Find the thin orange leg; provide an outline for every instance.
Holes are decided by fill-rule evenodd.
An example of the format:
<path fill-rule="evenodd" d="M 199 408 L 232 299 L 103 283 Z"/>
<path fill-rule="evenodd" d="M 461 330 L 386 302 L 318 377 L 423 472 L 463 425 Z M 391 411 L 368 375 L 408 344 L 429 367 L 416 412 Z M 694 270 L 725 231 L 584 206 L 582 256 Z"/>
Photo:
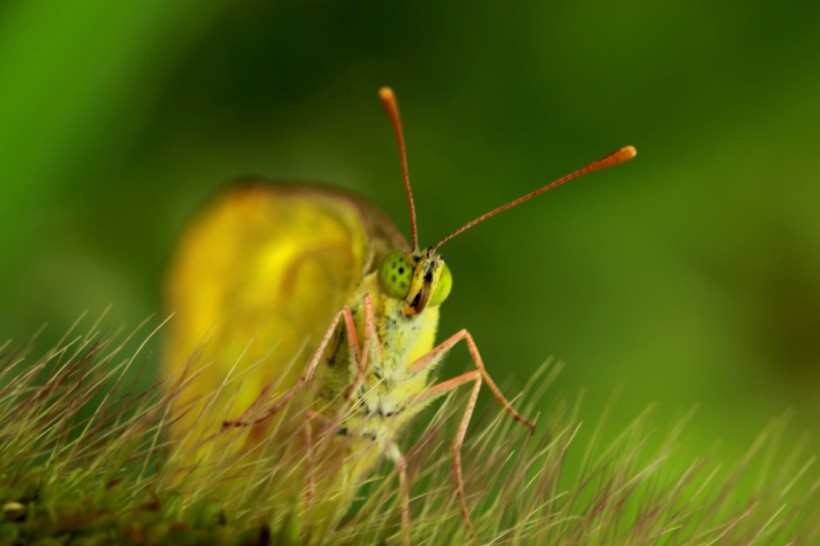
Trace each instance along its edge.
<path fill-rule="evenodd" d="M 340 320 L 344 317 L 347 334 L 347 340 L 352 352 L 359 361 L 361 352 L 356 333 L 355 324 L 350 307 L 346 306 L 335 315 L 302 375 L 295 385 L 288 390 L 281 398 L 259 417 L 248 420 L 247 418 L 252 411 L 265 396 L 267 387 L 262 392 L 255 402 L 236 420 L 222 422 L 222 429 L 240 427 L 258 424 L 268 419 L 277 413 L 298 394 L 301 389 L 311 380 L 321 360 L 325 350 Z"/>
<path fill-rule="evenodd" d="M 379 352 L 381 347 L 375 324 L 375 316 L 372 304 L 372 299 L 369 293 L 366 293 L 363 298 L 364 333 L 362 343 L 362 350 L 357 352 L 357 374 L 350 386 L 345 390 L 344 397 L 345 401 L 349 401 L 358 388 L 362 384 L 372 346 Z M 351 318 L 348 328 L 355 330 L 355 325 L 352 320 L 352 313 Z"/>
<path fill-rule="evenodd" d="M 477 540 L 469 514 L 464 489 L 461 452 L 469 423 L 475 407 L 482 383 L 486 382 L 491 391 L 507 413 L 527 427 L 533 434 L 535 425 L 518 413 L 506 399 L 488 373 L 473 338 L 467 330 L 461 330 L 444 341 L 414 362 L 410 367 L 411 371 L 416 372 L 437 364 L 443 355 L 462 339 L 466 342 L 474 363 L 477 369 L 430 387 L 421 393 L 416 402 L 424 404 L 472 381 L 474 384 L 452 446 L 453 458 L 453 467 L 456 485 L 456 492 L 462 517 L 475 543 Z"/>
<path fill-rule="evenodd" d="M 458 427 L 456 437 L 451 447 L 453 455 L 453 467 L 457 497 L 462 517 L 474 543 L 478 541 L 470 517 L 464 490 L 461 451 L 469 423 L 474 410 L 482 382 L 482 376 L 479 370 L 474 370 L 433 386 L 425 390 L 417 400 L 423 403 L 439 397 L 463 385 L 472 381 L 474 384 L 463 415 Z"/>
<path fill-rule="evenodd" d="M 521 423 L 529 429 L 531 434 L 535 431 L 535 424 L 519 414 L 506 399 L 487 371 L 475 342 L 468 330 L 463 329 L 450 337 L 411 364 L 410 370 L 416 372 L 439 362 L 440 358 L 455 345 L 458 341 L 462 340 L 466 342 L 473 361 L 482 378 L 487 384 L 494 396 L 508 413 L 517 421 Z"/>
<path fill-rule="evenodd" d="M 409 484 L 407 477 L 407 465 L 406 460 L 396 444 L 391 444 L 388 449 L 388 455 L 397 467 L 399 476 L 400 499 L 401 505 L 401 526 L 402 542 L 403 546 L 410 546 L 410 510 L 409 503 L 410 499 Z"/>

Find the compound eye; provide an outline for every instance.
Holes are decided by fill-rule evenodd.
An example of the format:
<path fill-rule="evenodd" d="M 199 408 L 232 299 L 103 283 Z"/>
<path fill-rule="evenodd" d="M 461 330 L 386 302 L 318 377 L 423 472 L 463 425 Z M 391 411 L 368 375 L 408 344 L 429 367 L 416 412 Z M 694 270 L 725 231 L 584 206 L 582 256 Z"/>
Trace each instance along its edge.
<path fill-rule="evenodd" d="M 443 264 L 443 268 L 440 275 L 429 302 L 430 305 L 440 305 L 448 296 L 451 290 L 453 282 L 451 272 L 446 264 Z"/>
<path fill-rule="evenodd" d="M 382 288 L 391 296 L 398 299 L 404 299 L 407 295 L 409 291 L 413 273 L 413 265 L 409 257 L 405 254 L 401 252 L 395 252 L 386 256 L 381 263 L 379 270 L 379 278 Z"/>

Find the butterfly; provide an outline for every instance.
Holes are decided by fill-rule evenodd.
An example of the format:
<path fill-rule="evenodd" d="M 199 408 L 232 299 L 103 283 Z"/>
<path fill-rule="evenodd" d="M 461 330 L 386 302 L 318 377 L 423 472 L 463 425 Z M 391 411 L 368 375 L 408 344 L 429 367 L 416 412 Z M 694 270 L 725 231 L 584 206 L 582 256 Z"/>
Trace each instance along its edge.
<path fill-rule="evenodd" d="M 395 132 L 410 213 L 412 240 L 408 243 L 388 216 L 365 200 L 328 187 L 274 183 L 252 180 L 230 186 L 214 198 L 184 231 L 176 247 L 166 283 L 166 308 L 175 314 L 167 339 L 163 374 L 178 388 L 174 403 L 180 415 L 171 424 L 171 439 L 190 461 L 207 461 L 206 451 L 249 453 L 265 442 L 279 447 L 277 458 L 297 470 L 277 486 L 284 503 L 333 525 L 347 506 L 374 465 L 385 456 L 398 466 L 403 543 L 410 544 L 410 496 L 406 461 L 397 441 L 398 433 L 429 403 L 463 386 L 471 390 L 452 444 L 455 493 L 466 527 L 475 539 L 464 490 L 461 451 L 479 392 L 485 385 L 507 414 L 533 432 L 536 426 L 513 407 L 491 376 L 470 333 L 463 329 L 436 343 L 440 308 L 452 290 L 453 276 L 440 253 L 441 246 L 487 219 L 582 175 L 618 164 L 636 156 L 631 145 L 470 221 L 431 246 L 419 246 L 415 208 L 408 172 L 406 147 L 395 93 L 383 87 L 378 94 Z M 466 343 L 474 368 L 456 377 L 433 384 L 431 377 L 446 354 L 458 343 Z M 216 449 L 202 441 L 230 431 L 244 433 L 244 438 Z M 230 376 L 242 378 L 233 386 Z"/>

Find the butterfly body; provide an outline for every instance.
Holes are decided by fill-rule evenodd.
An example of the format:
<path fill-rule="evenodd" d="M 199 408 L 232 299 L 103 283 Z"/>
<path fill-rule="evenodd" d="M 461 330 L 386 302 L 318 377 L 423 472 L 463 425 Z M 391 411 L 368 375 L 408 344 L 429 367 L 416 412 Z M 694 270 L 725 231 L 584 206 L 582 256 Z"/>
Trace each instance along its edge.
<path fill-rule="evenodd" d="M 167 306 L 175 313 L 166 347 L 166 377 L 191 377 L 190 384 L 181 389 L 175 401 L 181 417 L 172 422 L 172 433 L 191 463 L 207 464 L 218 452 L 224 459 L 259 450 L 258 445 L 270 441 L 272 450 L 279 449 L 276 438 L 287 441 L 295 466 L 302 467 L 284 487 L 282 504 L 297 506 L 310 480 L 323 499 L 331 499 L 326 512 L 346 507 L 365 475 L 380 458 L 398 453 L 394 442 L 398 432 L 429 400 L 420 400 L 434 364 L 415 371 L 411 365 L 433 348 L 439 315 L 439 305 L 428 305 L 434 281 L 439 281 L 444 264 L 435 251 L 412 251 L 390 220 L 373 205 L 338 190 L 255 181 L 233 185 L 212 199 L 183 233 L 167 279 Z M 407 282 L 413 295 L 400 300 L 384 292 L 378 267 L 390 253 L 406 254 L 414 269 Z M 328 333 L 312 378 L 288 403 L 288 412 L 310 411 L 310 420 L 262 418 L 268 408 L 298 385 L 306 364 Z M 219 431 L 224 421 L 237 417 L 252 424 L 242 439 L 220 444 Z M 314 445 L 322 433 L 330 438 L 321 448 L 306 445 L 300 429 L 310 427 Z M 327 330 L 335 314 L 346 308 L 352 320 Z M 308 465 L 307 448 L 315 450 Z"/>
<path fill-rule="evenodd" d="M 343 517 L 367 475 L 382 457 L 395 462 L 400 486 L 402 544 L 410 545 L 410 498 L 406 462 L 395 440 L 407 422 L 430 402 L 464 385 L 472 388 L 451 447 L 455 490 L 459 509 L 473 542 L 478 542 L 470 518 L 462 471 L 461 450 L 481 386 L 485 385 L 508 414 L 534 432 L 534 424 L 519 414 L 505 398 L 485 367 L 474 338 L 462 329 L 436 344 L 439 310 L 453 286 L 451 273 L 437 250 L 446 242 L 495 215 L 577 177 L 633 158 L 636 150 L 629 146 L 471 221 L 428 248 L 419 247 L 402 130 L 394 94 L 386 87 L 379 94 L 397 136 L 413 234 L 411 246 L 387 216 L 366 201 L 326 187 L 255 182 L 232 186 L 217 196 L 185 230 L 175 251 L 166 286 L 166 306 L 176 316 L 169 329 L 163 373 L 173 383 L 175 416 L 168 427 L 177 454 L 206 488 L 212 471 L 259 469 L 257 477 L 244 483 L 269 485 L 261 502 L 275 514 L 292 513 L 309 518 L 312 531 L 332 528 Z M 473 363 L 472 370 L 437 384 L 430 379 L 443 357 L 459 342 L 466 344 Z"/>
<path fill-rule="evenodd" d="M 412 365 L 433 349 L 439 318 L 439 306 L 425 306 L 417 312 L 412 311 L 412 300 L 429 289 L 424 287 L 424 277 L 444 264 L 436 253 L 414 251 L 411 255 L 415 266 L 415 273 L 409 293 L 414 294 L 409 302 L 386 295 L 380 285 L 377 271 L 370 272 L 363 277 L 348 304 L 356 326 L 357 338 L 367 343 L 366 362 L 362 362 L 361 372 L 344 341 L 344 334 L 339 331 L 329 346 L 337 348 L 325 356 L 325 365 L 318 367 L 316 376 L 317 395 L 338 412 L 346 411 L 345 405 L 351 405 L 345 419 L 340 425 L 340 434 L 351 434 L 363 437 L 384 445 L 392 441 L 396 431 L 424 406 L 416 400 L 429 383 L 429 375 L 435 369 L 435 365 L 416 370 Z M 372 311 L 373 333 L 368 333 L 366 329 L 367 320 L 364 301 L 370 299 Z M 343 398 L 338 395 L 356 384 L 356 391 Z"/>

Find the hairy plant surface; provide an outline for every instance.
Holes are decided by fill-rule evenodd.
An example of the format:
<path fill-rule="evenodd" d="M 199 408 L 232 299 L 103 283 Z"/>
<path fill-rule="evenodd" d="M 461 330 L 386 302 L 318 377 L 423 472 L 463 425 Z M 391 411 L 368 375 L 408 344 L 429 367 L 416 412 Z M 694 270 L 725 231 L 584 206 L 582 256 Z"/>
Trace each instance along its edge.
<path fill-rule="evenodd" d="M 39 359 L 31 359 L 27 349 L 15 350 L 7 344 L 0 352 L 0 495 L 3 511 L 0 535 L 1 544 L 148 544 L 347 545 L 400 543 L 401 530 L 397 478 L 391 464 L 382 464 L 362 486 L 355 502 L 338 515 L 340 523 L 329 528 L 312 526 L 310 511 L 299 521 L 273 501 L 292 470 L 282 457 L 283 442 L 265 446 L 251 458 L 220 459 L 219 452 L 193 465 L 182 459 L 167 435 L 175 387 L 135 391 L 132 386 L 141 351 L 125 355 L 125 342 L 116 343 L 95 328 L 89 334 L 69 339 Z M 652 422 L 650 409 L 611 442 L 602 442 L 607 422 L 601 421 L 584 447 L 575 444 L 581 426 L 576 407 L 558 403 L 538 421 L 538 433 L 531 438 L 505 414 L 493 407 L 474 419 L 464 451 L 466 490 L 475 531 L 481 544 L 604 545 L 679 545 L 814 544 L 818 537 L 817 475 L 800 446 L 780 447 L 786 419 L 774 420 L 741 460 L 727 465 L 713 456 L 686 460 L 681 452 L 683 423 L 662 434 Z M 408 454 L 411 488 L 412 544 L 469 544 L 471 539 L 455 503 L 450 446 L 464 399 L 457 395 L 422 414 L 413 433 L 401 440 Z M 559 368 L 544 365 L 522 397 L 528 415 L 533 415 Z M 228 431 L 217 441 L 232 441 Z M 570 473 L 567 461 L 578 462 Z"/>

